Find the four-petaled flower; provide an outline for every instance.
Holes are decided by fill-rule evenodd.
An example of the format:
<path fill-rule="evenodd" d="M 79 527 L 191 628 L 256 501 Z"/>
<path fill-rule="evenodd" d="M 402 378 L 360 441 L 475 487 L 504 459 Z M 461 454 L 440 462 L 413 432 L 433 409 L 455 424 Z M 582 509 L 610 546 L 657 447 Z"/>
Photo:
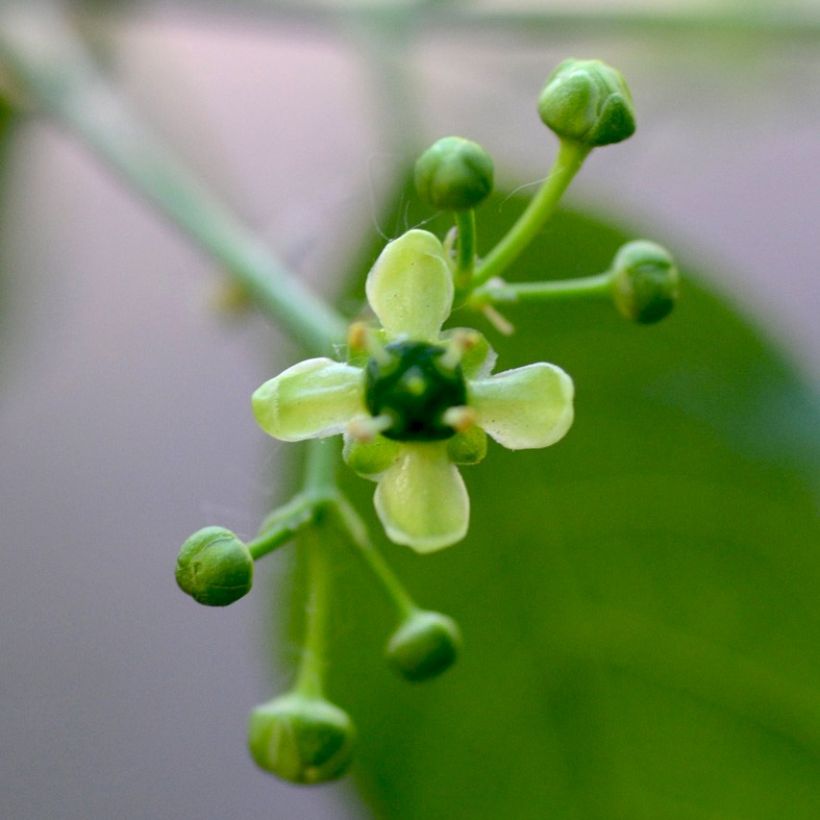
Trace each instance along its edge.
<path fill-rule="evenodd" d="M 344 433 L 346 462 L 359 473 L 378 482 L 374 499 L 376 511 L 390 539 L 428 553 L 464 538 L 469 522 L 469 498 L 456 464 L 477 463 L 486 449 L 486 433 L 508 449 L 542 448 L 556 442 L 568 431 L 573 419 L 573 382 L 563 370 L 548 363 L 538 363 L 490 376 L 496 355 L 477 331 L 440 329 L 452 310 L 454 291 L 452 272 L 441 242 L 432 233 L 413 229 L 386 246 L 367 277 L 367 300 L 381 323 L 382 331 L 354 325 L 348 363 L 317 357 L 294 365 L 261 386 L 253 395 L 253 410 L 260 427 L 278 440 L 295 441 Z"/>

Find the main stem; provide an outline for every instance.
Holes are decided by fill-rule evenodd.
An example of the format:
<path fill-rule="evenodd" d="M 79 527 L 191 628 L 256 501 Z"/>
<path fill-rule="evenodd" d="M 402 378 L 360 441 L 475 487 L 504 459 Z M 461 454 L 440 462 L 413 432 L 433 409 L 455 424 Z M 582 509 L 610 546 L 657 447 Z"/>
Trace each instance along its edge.
<path fill-rule="evenodd" d="M 323 440 L 313 440 L 308 443 L 308 448 L 304 495 L 313 499 L 319 506 L 314 526 L 305 529 L 302 538 L 307 553 L 308 593 L 305 641 L 295 688 L 301 694 L 312 697 L 322 697 L 324 689 L 324 676 L 326 661 L 328 612 L 330 593 L 330 568 L 328 563 L 327 542 L 330 528 L 326 519 L 335 491 L 334 483 L 336 460 L 338 449 L 333 441 Z"/>
<path fill-rule="evenodd" d="M 0 13 L 0 60 L 27 96 L 85 142 L 135 189 L 155 204 L 160 210 L 223 266 L 227 275 L 243 289 L 257 306 L 313 353 L 326 354 L 345 336 L 344 319 L 297 281 L 263 243 L 247 228 L 166 148 L 139 122 L 97 68 L 59 16 L 31 10 L 20 13 L 13 10 Z"/>
<path fill-rule="evenodd" d="M 549 175 L 538 192 L 514 225 L 477 268 L 473 283 L 477 286 L 502 273 L 519 255 L 534 238 L 555 211 L 562 196 L 582 165 L 591 149 L 586 146 L 563 139 Z"/>
<path fill-rule="evenodd" d="M 306 634 L 299 668 L 295 685 L 295 690 L 304 696 L 322 698 L 324 693 L 324 677 L 326 661 L 328 611 L 329 607 L 330 573 L 327 561 L 324 527 L 318 526 L 306 530 L 303 536 L 303 544 L 307 553 L 308 575 L 308 598 L 306 606 Z"/>
<path fill-rule="evenodd" d="M 797 41 L 816 41 L 820 33 L 820 23 L 815 16 L 797 9 L 753 7 L 711 11 L 709 7 L 659 14 L 655 8 L 601 10 L 592 15 L 582 9 L 538 8 L 526 9 L 480 8 L 464 3 L 428 3 L 417 17 L 419 29 L 452 35 L 488 34 L 521 35 L 536 38 L 542 45 L 546 36 L 555 40 L 569 36 L 600 37 L 611 38 L 614 34 L 656 36 L 685 33 L 759 36 L 791 39 Z M 332 29 L 351 21 L 380 19 L 388 23 L 409 10 L 418 11 L 418 0 L 406 0 L 387 4 L 383 2 L 332 3 L 319 0 L 234 0 L 231 10 L 258 14 L 260 20 L 267 14 L 272 21 Z M 217 14 L 222 10 L 218 3 L 207 6 L 206 12 Z M 202 3 L 187 0 L 187 4 L 201 12 Z"/>

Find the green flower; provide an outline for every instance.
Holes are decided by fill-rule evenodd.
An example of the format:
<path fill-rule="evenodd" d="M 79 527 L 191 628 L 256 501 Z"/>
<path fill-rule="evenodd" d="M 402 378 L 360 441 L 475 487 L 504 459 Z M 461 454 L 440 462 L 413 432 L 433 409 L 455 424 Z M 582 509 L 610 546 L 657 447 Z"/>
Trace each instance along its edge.
<path fill-rule="evenodd" d="M 429 232 L 413 229 L 387 245 L 366 278 L 367 300 L 381 323 L 381 331 L 355 326 L 351 336 L 351 357 L 347 363 L 319 357 L 296 364 L 261 386 L 253 395 L 253 412 L 262 429 L 279 440 L 290 441 L 345 434 L 345 461 L 360 474 L 377 482 L 374 500 L 376 511 L 390 539 L 426 553 L 454 544 L 466 535 L 469 521 L 469 497 L 456 464 L 477 463 L 485 454 L 485 433 L 509 449 L 541 448 L 557 442 L 568 431 L 573 419 L 573 385 L 569 376 L 553 364 L 538 363 L 490 376 L 496 355 L 478 332 L 461 329 L 440 331 L 452 308 L 454 289 L 451 269 L 441 242 Z"/>

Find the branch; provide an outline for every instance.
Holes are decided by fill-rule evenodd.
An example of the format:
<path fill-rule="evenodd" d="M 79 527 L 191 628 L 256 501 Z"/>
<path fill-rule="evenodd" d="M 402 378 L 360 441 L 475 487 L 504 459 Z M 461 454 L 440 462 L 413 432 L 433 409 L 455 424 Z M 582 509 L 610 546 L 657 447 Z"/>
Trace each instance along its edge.
<path fill-rule="evenodd" d="M 244 226 L 138 119 L 96 66 L 60 16 L 34 4 L 26 10 L 18 6 L 0 11 L 0 63 L 27 98 L 72 133 L 225 268 L 226 274 L 246 292 L 255 305 L 313 353 L 326 354 L 345 336 L 345 320 L 301 284 L 250 229 Z"/>
<path fill-rule="evenodd" d="M 820 17 L 777 7 L 739 7 L 737 10 L 702 11 L 698 9 L 659 13 L 651 10 L 633 9 L 616 10 L 596 9 L 584 12 L 543 9 L 526 10 L 475 8 L 468 4 L 428 1 L 335 3 L 318 0 L 196 0 L 141 0 L 145 8 L 163 8 L 182 7 L 186 11 L 235 16 L 239 13 L 255 13 L 272 21 L 304 25 L 321 29 L 336 30 L 341 26 L 366 22 L 387 24 L 410 17 L 417 28 L 440 31 L 450 36 L 455 33 L 496 35 L 500 33 L 555 39 L 569 36 L 610 38 L 615 34 L 643 36 L 688 33 L 701 35 L 705 32 L 719 34 L 775 37 L 780 39 L 816 41 L 820 36 Z"/>

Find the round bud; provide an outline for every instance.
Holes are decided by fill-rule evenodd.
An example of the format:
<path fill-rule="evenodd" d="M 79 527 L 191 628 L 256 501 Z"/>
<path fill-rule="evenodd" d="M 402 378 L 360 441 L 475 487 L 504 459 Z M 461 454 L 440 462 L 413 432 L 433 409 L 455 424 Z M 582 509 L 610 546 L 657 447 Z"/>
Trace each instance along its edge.
<path fill-rule="evenodd" d="M 424 202 L 437 209 L 453 211 L 467 210 L 475 207 L 487 197 L 493 188 L 494 165 L 491 157 L 481 146 L 470 140 L 454 136 L 440 139 L 424 152 L 415 164 L 415 186 L 419 196 Z"/>
<path fill-rule="evenodd" d="M 631 136 L 636 128 L 635 115 L 631 94 L 623 77 L 619 71 L 598 60 L 584 60 L 568 59 L 561 63 L 548 78 L 538 101 L 538 109 L 542 121 L 560 137 L 592 147 L 620 142 Z"/>
<path fill-rule="evenodd" d="M 291 782 L 303 784 L 314 784 L 336 779 L 343 775 L 351 763 L 355 741 L 355 727 L 346 712 L 323 699 L 290 693 L 258 706 L 250 715 L 248 729 L 248 744 L 251 755 L 259 767 Z"/>
<path fill-rule="evenodd" d="M 251 590 L 254 566 L 252 557 L 246 545 L 232 532 L 222 527 L 212 526 L 200 530 L 189 537 L 179 551 L 176 567 L 176 579 L 180 588 L 200 603 L 209 606 L 226 606 L 241 598 Z"/>
<path fill-rule="evenodd" d="M 650 324 L 661 320 L 671 312 L 679 296 L 679 274 L 672 256 L 661 245 L 645 240 L 636 240 L 621 247 L 615 256 L 612 267 L 613 298 L 618 311 L 627 318 L 640 324 Z"/>
<path fill-rule="evenodd" d="M 427 611 L 416 611 L 402 623 L 389 640 L 386 649 L 386 656 L 392 668 L 408 680 L 416 682 L 426 680 L 437 676 L 447 670 L 456 660 L 461 643 L 461 634 L 456 622 L 447 616 L 440 613 Z"/>

